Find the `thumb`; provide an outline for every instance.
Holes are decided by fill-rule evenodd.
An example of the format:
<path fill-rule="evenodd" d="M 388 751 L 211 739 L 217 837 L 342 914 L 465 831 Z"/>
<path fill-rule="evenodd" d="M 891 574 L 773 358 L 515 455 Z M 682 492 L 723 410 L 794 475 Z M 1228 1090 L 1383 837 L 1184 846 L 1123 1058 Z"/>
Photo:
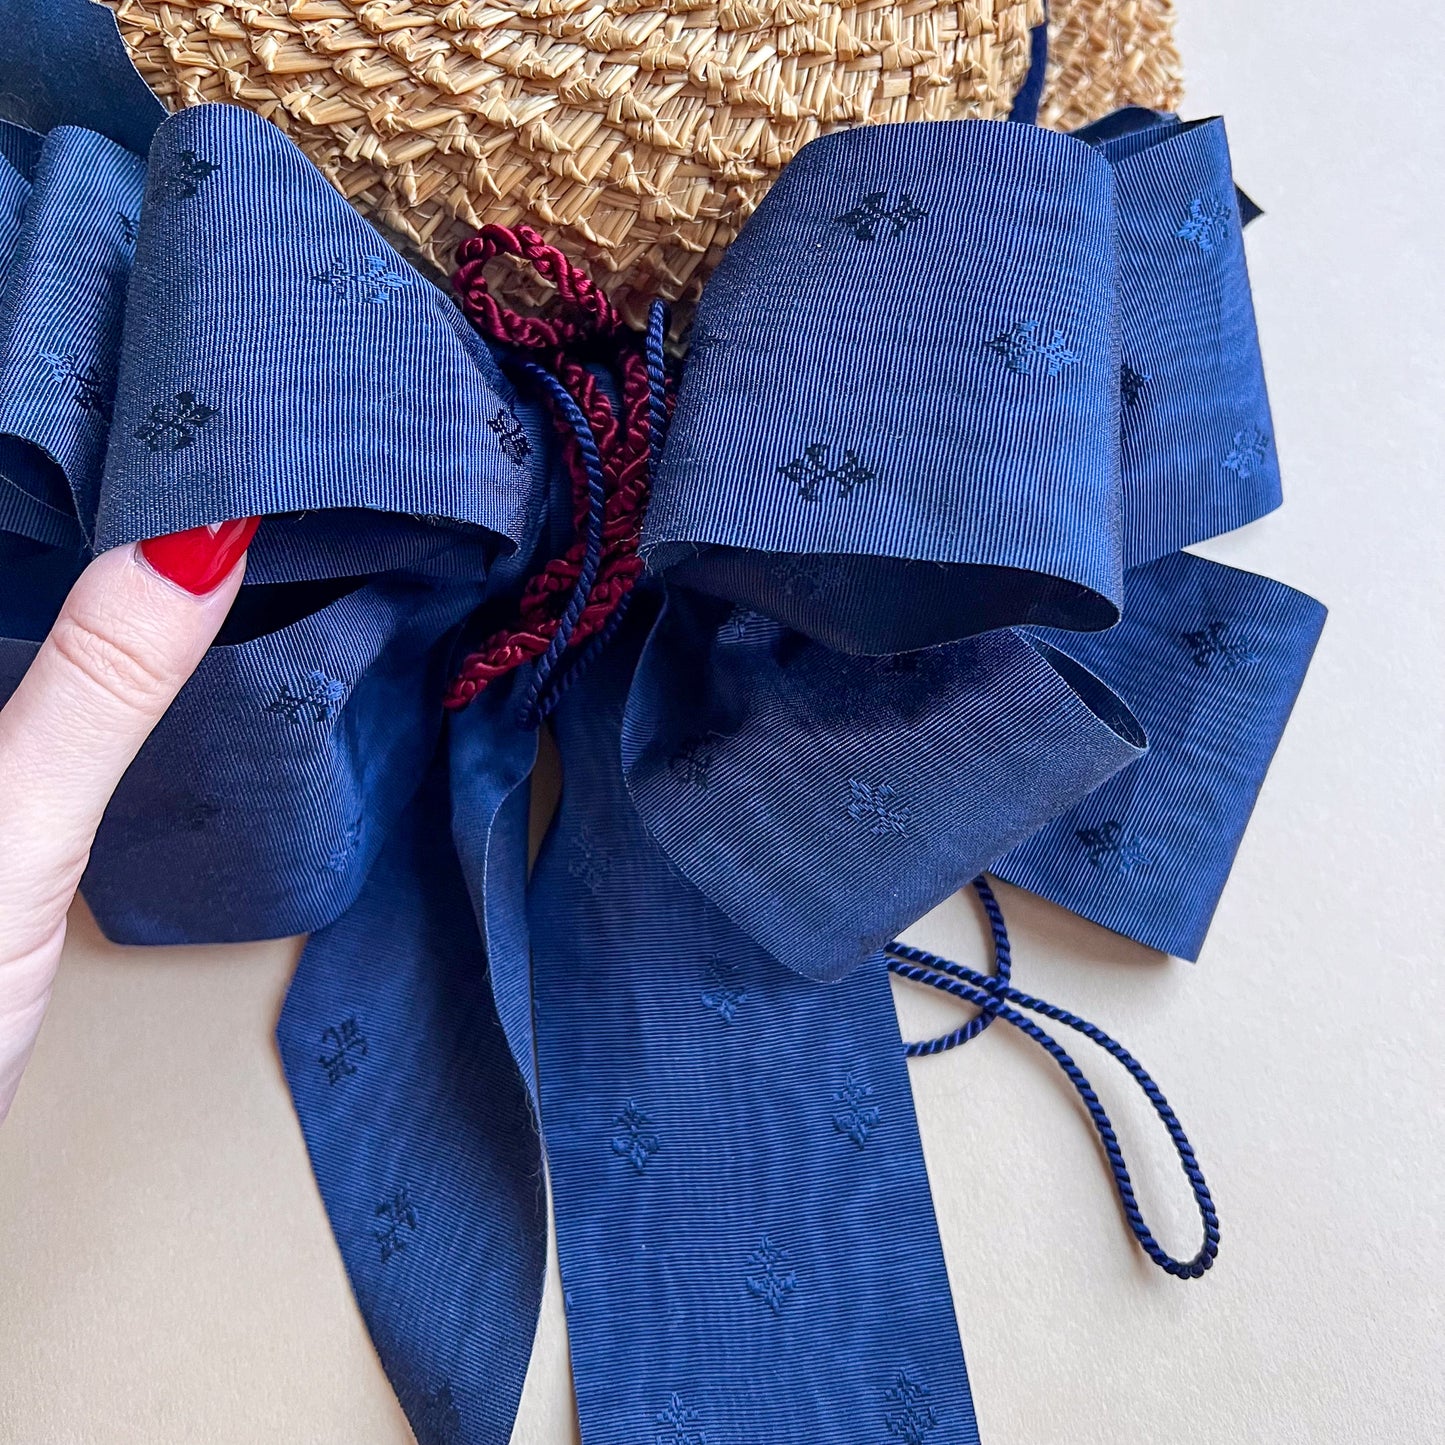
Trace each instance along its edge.
<path fill-rule="evenodd" d="M 0 715 L 0 1120 L 6 1113 L 49 996 L 64 934 L 65 917 L 86 864 L 92 841 L 111 794 L 142 744 L 207 651 L 234 600 L 244 569 L 240 559 L 257 526 L 252 520 L 206 527 L 105 553 L 93 561 L 78 579 L 29 669 Z"/>

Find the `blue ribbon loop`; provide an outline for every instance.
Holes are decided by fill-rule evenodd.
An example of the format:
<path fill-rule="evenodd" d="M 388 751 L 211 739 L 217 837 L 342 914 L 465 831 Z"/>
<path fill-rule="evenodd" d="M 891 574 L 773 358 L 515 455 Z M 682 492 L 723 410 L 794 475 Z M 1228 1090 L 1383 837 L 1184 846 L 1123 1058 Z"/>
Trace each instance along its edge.
<path fill-rule="evenodd" d="M 1100 629 L 1117 620 L 1120 584 L 1116 215 L 1112 169 L 1096 150 L 1068 136 L 1019 126 L 967 121 L 869 128 L 833 134 L 804 148 L 768 193 L 706 287 L 644 537 L 643 555 L 678 581 L 767 612 L 839 650 L 875 654 L 912 650 L 1023 622 Z"/>
<path fill-rule="evenodd" d="M 1149 738 L 1149 752 L 992 865 L 997 875 L 1155 949 L 1197 959 L 1241 838 L 1326 618 L 1319 602 L 1279 583 L 1185 553 L 1175 553 L 1128 572 L 1124 620 L 1110 633 L 1071 638 L 1049 633 L 1050 639 L 1127 696 Z"/>
<path fill-rule="evenodd" d="M 140 211 L 145 168 L 134 156 L 100 135 L 68 126 L 52 132 L 35 150 L 25 174 L 0 159 L 0 241 L 8 237 L 10 262 L 0 287 L 0 317 L 4 318 L 0 371 L 11 383 L 0 390 L 0 471 L 9 483 L 0 510 L 7 528 L 46 544 L 76 548 L 95 511 L 111 420 L 125 287 L 133 251 L 133 224 Z"/>
<path fill-rule="evenodd" d="M 897 933 L 1055 815 L 1063 804 L 1088 792 L 1144 753 L 1144 733 L 1109 688 L 1051 647 L 1009 630 L 884 662 L 840 654 L 760 617 L 742 618 L 676 590 L 641 657 L 628 698 L 621 753 L 629 794 L 648 830 L 682 873 L 774 957 L 806 976 L 834 980 L 851 971 Z"/>
<path fill-rule="evenodd" d="M 787 167 L 703 293 L 641 543 L 653 575 L 603 634 L 509 680 L 445 723 L 437 706 L 462 631 L 500 616 L 573 520 L 548 413 L 470 331 L 457 308 L 356 215 L 278 130 L 229 106 L 99 126 L 61 83 L 14 92 L 46 134 L 0 125 L 0 699 L 22 676 L 75 573 L 94 549 L 232 516 L 264 517 L 233 619 L 116 793 L 82 888 L 107 935 L 131 943 L 232 941 L 313 930 L 278 1032 L 320 1186 L 363 1311 L 420 1440 L 504 1442 L 519 1397 L 545 1261 L 544 1164 L 551 1176 L 584 1439 L 668 1442 L 857 1437 L 967 1445 L 978 1437 L 887 982 L 886 957 L 1034 1035 L 1082 1088 L 1077 1066 L 1020 1009 L 1081 1029 L 1148 1083 L 1107 1035 L 1002 983 L 892 943 L 924 911 L 985 869 L 1148 945 L 1195 957 L 1324 619 L 1311 598 L 1179 550 L 1278 505 L 1278 470 L 1239 229 L 1244 218 L 1221 125 L 1134 110 L 1074 137 L 986 122 L 884 126 L 824 137 Z M 561 748 L 565 797 L 529 884 L 528 785 L 548 711 Z M 1153 1257 L 1187 1276 L 1208 1266 L 1218 1229 L 1186 1140 L 1154 1089 L 1205 1216 L 1206 1251 L 1182 1264 L 1152 1245 L 1096 1111 L 1130 1222 Z M 662 321 L 654 316 L 649 354 L 661 422 Z"/>
<path fill-rule="evenodd" d="M 398 569 L 474 578 L 521 541 L 537 482 L 531 470 L 545 454 L 517 422 L 527 449 L 507 440 L 517 394 L 449 298 L 417 274 L 319 175 L 297 148 L 266 120 L 232 106 L 201 106 L 166 120 L 151 142 L 148 185 L 129 288 L 116 408 L 96 529 L 98 548 L 204 523 L 223 513 L 280 516 L 253 550 L 258 582 Z"/>

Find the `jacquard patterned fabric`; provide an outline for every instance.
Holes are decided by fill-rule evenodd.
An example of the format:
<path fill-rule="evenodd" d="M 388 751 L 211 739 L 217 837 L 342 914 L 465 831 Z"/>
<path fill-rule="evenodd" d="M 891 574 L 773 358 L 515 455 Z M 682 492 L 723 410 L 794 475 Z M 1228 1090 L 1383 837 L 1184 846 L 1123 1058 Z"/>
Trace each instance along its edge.
<path fill-rule="evenodd" d="M 568 655 L 555 722 L 565 795 L 529 881 L 526 813 L 538 728 L 518 707 L 541 668 L 529 663 L 450 715 L 439 706 L 460 652 L 570 540 L 577 521 L 546 395 L 353 211 L 280 132 L 249 112 L 214 105 L 161 121 L 144 158 L 88 128 L 0 129 L 0 700 L 22 676 L 68 584 L 91 551 L 212 520 L 262 516 L 243 595 L 223 633 L 116 793 L 81 887 L 108 936 L 136 943 L 227 941 L 313 931 L 278 1026 L 283 1061 L 337 1242 L 381 1358 L 423 1445 L 501 1445 L 510 1435 L 541 1295 L 550 1178 L 583 1437 L 591 1445 L 806 1439 L 973 1445 L 977 1429 L 881 952 L 897 932 L 986 867 L 1142 943 L 1195 957 L 1324 619 L 1313 599 L 1178 549 L 1278 505 L 1278 471 L 1243 256 L 1242 219 L 1221 124 L 1132 110 L 1079 137 L 984 121 L 873 127 L 804 147 L 748 225 L 704 294 L 640 544 L 651 568 L 619 623 Z M 620 394 L 601 347 L 592 364 L 614 404 Z"/>
<path fill-rule="evenodd" d="M 992 866 L 994 873 L 1154 948 L 1186 958 L 1197 958 L 1276 742 L 1282 732 L 1324 620 L 1319 603 L 1279 583 L 1182 552 L 1128 572 L 1124 619 L 1116 629 L 1087 637 L 1049 636 L 1105 681 L 1126 689 L 1149 740 L 1148 753 Z"/>
<path fill-rule="evenodd" d="M 1133 797 L 1127 816 L 1105 819 L 1127 839 L 1143 824 L 1159 835 L 1118 886 L 1120 852 L 1067 886 L 1055 877 L 1078 867 L 1084 824 L 1056 823 L 1021 849 L 1035 863 L 1004 875 L 1153 946 L 1194 958 L 1323 620 L 1323 608 L 1287 588 L 1178 554 L 1175 548 L 1254 519 L 1279 504 L 1278 474 L 1224 127 L 1132 110 L 1076 139 L 986 123 L 855 132 L 822 141 L 778 184 L 716 275 L 698 311 L 705 351 L 686 373 L 643 539 L 643 552 L 680 582 L 810 633 L 830 660 L 810 675 L 803 736 L 777 724 L 771 668 L 756 663 L 742 680 L 719 638 L 705 674 L 706 628 L 664 620 L 654 647 L 683 626 L 666 670 L 686 676 L 686 719 L 673 719 L 645 654 L 630 704 L 626 756 L 643 820 L 686 875 L 775 954 L 820 977 L 845 972 L 921 912 L 1037 830 L 1005 800 L 1054 808 L 1028 760 L 1078 767 L 1081 793 L 1133 760 L 1145 734 L 1176 733 L 1167 801 L 1135 793 L 1154 757 L 1092 796 Z M 1231 619 L 1274 610 L 1273 641 L 1251 679 L 1251 710 L 1274 698 L 1268 722 L 1220 737 L 1234 759 L 1203 786 L 1195 776 L 1224 721 L 1184 637 L 1239 625 Z M 1096 714 L 1094 742 L 1064 730 L 1041 682 L 1018 683 L 1004 652 L 1019 636 L 993 632 L 989 663 L 977 666 L 980 647 L 916 649 L 1018 623 L 1113 686 L 1140 720 L 1072 683 Z M 885 237 L 859 237 L 851 204 L 884 174 L 915 203 L 916 220 Z M 865 480 L 828 489 L 787 460 L 807 436 L 877 463 Z M 821 823 L 846 771 L 852 807 L 893 842 L 888 863 Z M 717 785 L 700 791 L 666 763 L 689 730 L 706 735 Z M 804 877 L 782 886 L 801 834 L 816 838 L 819 858 Z M 939 726 L 924 700 L 937 687 L 935 706 L 982 709 Z M 787 649 L 792 671 L 806 670 L 816 649 L 797 641 Z M 1094 205 L 1119 224 L 1096 229 L 1077 217 Z M 776 407 L 777 431 L 757 439 L 757 416 Z M 970 739 L 967 760 L 941 750 L 948 737 Z M 993 725 L 1025 752 L 997 748 Z M 1211 821 L 1196 835 L 1186 820 L 1202 811 Z"/>
<path fill-rule="evenodd" d="M 128 275 L 145 172 L 140 160 L 100 135 L 63 126 L 46 137 L 23 172 L 5 166 L 10 261 L 0 295 L 3 336 L 0 371 L 13 378 L 29 372 L 26 386 L 12 384 L 0 397 L 0 465 L 13 490 L 5 507 L 14 530 L 43 543 L 78 545 L 82 539 L 78 517 L 93 517 L 110 424 L 125 282 Z"/>
<path fill-rule="evenodd" d="M 1111 168 L 1092 147 L 1029 126 L 967 122 L 848 131 L 814 143 L 780 179 L 718 270 L 698 309 L 693 350 L 644 533 L 642 554 L 686 583 L 768 611 L 836 649 L 875 654 L 917 649 L 964 635 L 1032 621 L 1101 628 L 1115 621 L 1120 587 L 1117 436 L 1098 420 L 1117 409 L 1117 269 Z M 859 219 L 871 196 L 911 208 L 909 220 Z M 754 413 L 766 395 L 774 422 L 760 433 Z M 784 556 L 802 559 L 808 575 L 777 571 Z"/>
<path fill-rule="evenodd" d="M 585 1440 L 910 1439 L 969 1445 L 978 1435 L 885 968 L 878 956 L 841 986 L 812 982 L 786 969 L 672 869 L 628 803 L 617 749 L 627 671 L 594 669 L 555 714 L 566 770 L 562 808 L 534 875 L 530 900 L 541 1099 L 582 1434 Z M 616 644 L 623 656 L 637 648 L 649 630 L 639 602 Z"/>

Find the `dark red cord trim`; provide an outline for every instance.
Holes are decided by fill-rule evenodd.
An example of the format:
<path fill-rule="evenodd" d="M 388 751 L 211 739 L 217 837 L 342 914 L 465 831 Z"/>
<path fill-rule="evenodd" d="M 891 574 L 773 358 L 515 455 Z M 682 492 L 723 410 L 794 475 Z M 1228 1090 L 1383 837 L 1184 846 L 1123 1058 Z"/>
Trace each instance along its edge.
<path fill-rule="evenodd" d="M 525 353 L 556 376 L 587 419 L 602 459 L 606 493 L 601 566 L 568 645 L 574 647 L 600 631 L 644 570 L 636 551 L 649 493 L 649 384 L 643 336 L 629 329 L 597 283 L 527 225 L 511 228 L 492 224 L 462 244 L 453 284 L 463 311 L 484 339 Z M 586 546 L 587 481 L 581 453 L 570 430 L 553 411 L 572 485 L 575 540 L 563 556 L 552 559 L 525 584 L 515 624 L 492 635 L 466 658 L 443 699 L 446 708 L 464 708 L 488 683 L 545 653 L 579 577 Z M 520 256 L 555 288 L 566 309 L 557 317 L 524 316 L 500 305 L 490 293 L 483 270 L 501 254 Z M 583 358 L 604 356 L 621 374 L 621 415 L 620 419 Z"/>

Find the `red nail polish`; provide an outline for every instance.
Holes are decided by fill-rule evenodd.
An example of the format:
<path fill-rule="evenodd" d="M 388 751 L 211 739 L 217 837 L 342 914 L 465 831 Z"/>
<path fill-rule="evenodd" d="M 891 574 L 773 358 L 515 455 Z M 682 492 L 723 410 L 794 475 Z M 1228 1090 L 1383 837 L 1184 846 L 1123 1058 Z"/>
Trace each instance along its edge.
<path fill-rule="evenodd" d="M 259 518 L 252 517 L 205 525 L 143 541 L 138 545 L 141 554 L 152 568 L 163 576 L 198 596 L 209 593 L 227 577 L 249 545 L 259 525 Z"/>

